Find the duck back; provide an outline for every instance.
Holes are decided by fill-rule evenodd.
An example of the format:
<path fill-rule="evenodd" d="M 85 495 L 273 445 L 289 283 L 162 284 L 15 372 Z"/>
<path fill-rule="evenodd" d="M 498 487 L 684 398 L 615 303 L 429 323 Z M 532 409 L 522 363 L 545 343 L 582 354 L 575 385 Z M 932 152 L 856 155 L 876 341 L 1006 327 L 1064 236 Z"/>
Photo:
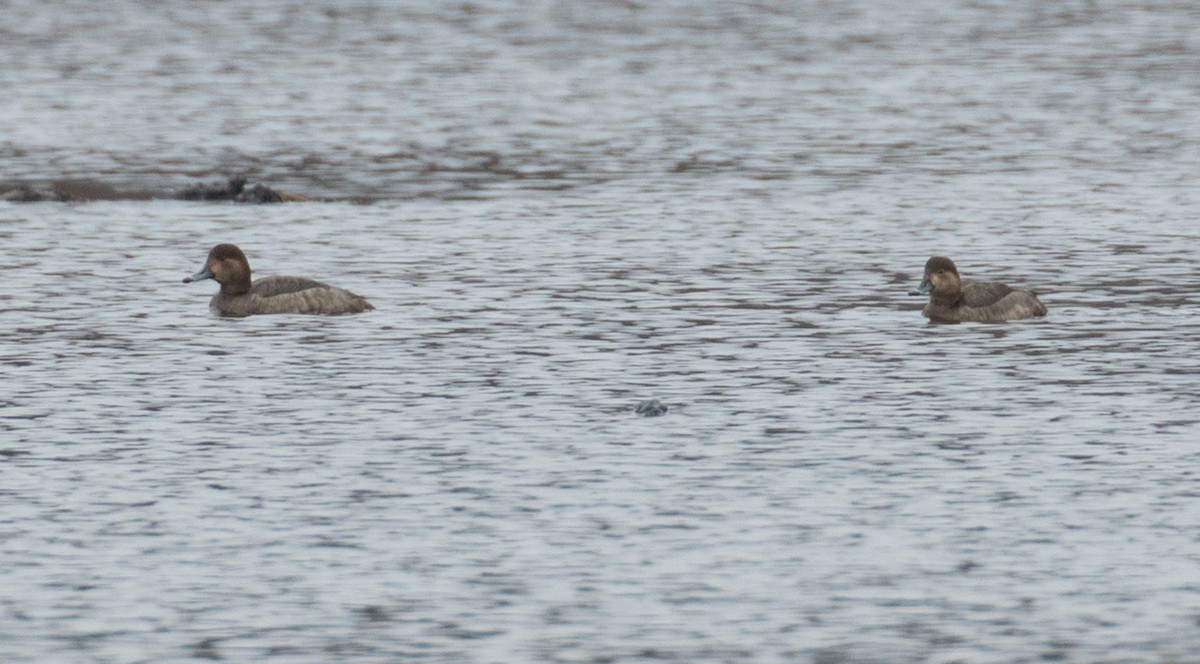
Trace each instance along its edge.
<path fill-rule="evenodd" d="M 977 282 L 965 279 L 962 284 L 962 296 L 961 305 L 969 307 L 986 307 L 996 303 L 1015 290 L 1006 284 L 995 282 Z"/>
<path fill-rule="evenodd" d="M 1048 315 L 1048 310 L 1033 292 L 1016 290 L 1003 283 L 963 281 L 961 296 L 954 304 L 947 305 L 931 301 L 924 309 L 924 314 L 933 321 L 944 322 L 1004 322 Z"/>
<path fill-rule="evenodd" d="M 230 296 L 219 293 L 211 299 L 211 306 L 223 315 L 237 316 L 284 313 L 337 315 L 367 311 L 375 309 L 366 299 L 347 290 L 329 285 L 309 278 L 289 276 L 271 276 L 255 280 L 249 292 L 241 295 Z"/>

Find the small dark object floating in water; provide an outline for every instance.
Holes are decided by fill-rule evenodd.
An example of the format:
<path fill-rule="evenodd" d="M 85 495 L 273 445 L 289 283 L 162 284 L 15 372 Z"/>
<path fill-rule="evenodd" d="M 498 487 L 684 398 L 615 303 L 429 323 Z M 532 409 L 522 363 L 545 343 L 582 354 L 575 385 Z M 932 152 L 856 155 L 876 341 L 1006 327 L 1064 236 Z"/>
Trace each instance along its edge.
<path fill-rule="evenodd" d="M 636 407 L 635 414 L 645 417 L 653 417 L 660 416 L 668 412 L 668 407 L 656 399 L 652 399 L 640 402 Z"/>

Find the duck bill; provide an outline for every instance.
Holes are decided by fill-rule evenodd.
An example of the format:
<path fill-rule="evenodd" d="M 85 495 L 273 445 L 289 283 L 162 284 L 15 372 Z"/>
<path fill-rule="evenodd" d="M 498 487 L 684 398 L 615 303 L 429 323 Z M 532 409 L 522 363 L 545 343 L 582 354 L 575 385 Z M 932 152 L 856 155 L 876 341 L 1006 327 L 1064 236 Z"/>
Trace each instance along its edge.
<path fill-rule="evenodd" d="M 911 295 L 928 295 L 932 289 L 932 285 L 929 279 L 926 278 L 921 282 L 917 288 L 909 293 Z"/>
<path fill-rule="evenodd" d="M 183 278 L 183 283 L 189 283 L 202 280 L 215 278 L 215 276 L 207 264 L 203 268 L 203 269 L 191 276 Z"/>

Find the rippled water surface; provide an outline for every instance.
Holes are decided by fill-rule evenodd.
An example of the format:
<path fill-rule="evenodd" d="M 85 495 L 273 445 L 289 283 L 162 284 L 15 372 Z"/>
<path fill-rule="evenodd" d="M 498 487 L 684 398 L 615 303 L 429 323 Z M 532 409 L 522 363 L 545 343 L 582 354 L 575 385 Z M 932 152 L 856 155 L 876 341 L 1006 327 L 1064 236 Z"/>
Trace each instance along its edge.
<path fill-rule="evenodd" d="M 0 205 L 0 659 L 6 662 L 1082 662 L 1197 662 L 1200 649 L 1200 322 L 1196 175 L 1200 170 L 1200 14 L 1190 2 L 498 3 L 4 3 L 0 34 L 0 183 L 97 190 L 114 200 Z M 363 315 L 220 318 L 206 309 L 213 283 L 180 284 L 217 241 L 240 244 L 258 274 L 304 274 L 365 294 L 378 309 Z M 953 255 L 964 275 L 1033 287 L 1051 310 L 1046 319 L 997 325 L 927 325 L 909 291 L 931 253 Z M 270 206 L 169 201 L 176 188 L 237 173 L 327 200 Z M 650 398 L 669 406 L 663 417 L 637 417 L 633 407 Z"/>

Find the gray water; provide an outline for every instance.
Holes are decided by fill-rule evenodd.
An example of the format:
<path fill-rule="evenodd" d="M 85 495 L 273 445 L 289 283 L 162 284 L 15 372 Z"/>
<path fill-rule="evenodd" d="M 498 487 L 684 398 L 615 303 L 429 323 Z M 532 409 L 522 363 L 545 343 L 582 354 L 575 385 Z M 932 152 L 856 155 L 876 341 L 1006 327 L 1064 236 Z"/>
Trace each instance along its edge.
<path fill-rule="evenodd" d="M 1189 3 L 910 2 L 547 2 L 429 3 L 0 3 L 0 182 L 109 188 L 111 201 L 0 205 L 0 660 L 7 662 L 1200 662 L 1200 416 L 1196 176 L 1200 169 L 1200 13 Z M 358 316 L 220 318 L 206 309 L 212 283 L 180 284 L 216 242 L 239 243 L 258 274 L 305 274 L 367 295 L 378 310 Z M 952 255 L 965 275 L 1035 288 L 1051 311 L 1045 319 L 998 325 L 927 325 L 909 291 L 930 254 Z M 176 188 L 236 173 L 330 201 L 270 206 L 165 201 Z M 663 417 L 636 417 L 633 406 L 654 397 L 670 407 Z"/>

